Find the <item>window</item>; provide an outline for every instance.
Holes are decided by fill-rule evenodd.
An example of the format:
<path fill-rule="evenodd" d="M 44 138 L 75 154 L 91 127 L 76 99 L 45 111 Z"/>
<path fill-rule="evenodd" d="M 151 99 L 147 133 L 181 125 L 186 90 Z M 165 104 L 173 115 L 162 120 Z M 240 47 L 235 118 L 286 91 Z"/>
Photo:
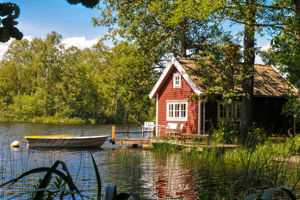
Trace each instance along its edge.
<path fill-rule="evenodd" d="M 186 101 L 169 101 L 171 102 L 167 102 L 167 121 L 187 121 L 187 120 L 188 102 Z"/>
<path fill-rule="evenodd" d="M 180 88 L 181 86 L 181 77 L 179 73 L 175 73 L 173 76 L 173 88 Z"/>
<path fill-rule="evenodd" d="M 227 105 L 222 102 L 218 102 L 218 120 L 230 121 L 231 119 L 232 113 L 232 109 L 231 105 Z M 240 118 L 241 113 L 240 102 L 235 102 L 234 105 L 234 114 L 235 120 L 239 120 Z"/>

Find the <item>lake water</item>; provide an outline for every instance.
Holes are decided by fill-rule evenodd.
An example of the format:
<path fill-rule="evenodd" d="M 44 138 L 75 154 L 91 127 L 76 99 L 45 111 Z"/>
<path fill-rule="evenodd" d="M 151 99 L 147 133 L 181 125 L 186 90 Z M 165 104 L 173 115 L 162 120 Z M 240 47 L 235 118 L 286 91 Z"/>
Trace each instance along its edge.
<path fill-rule="evenodd" d="M 194 181 L 195 177 L 192 173 L 182 169 L 179 162 L 171 159 L 167 163 L 161 163 L 155 159 L 151 151 L 138 149 L 119 149 L 117 145 L 111 145 L 108 140 L 103 144 L 102 149 L 73 150 L 67 149 L 28 149 L 25 143 L 22 143 L 20 148 L 11 148 L 10 143 L 15 140 L 22 141 L 24 136 L 29 135 L 67 134 L 86 135 L 111 135 L 111 125 L 89 126 L 91 125 L 57 125 L 22 123 L 0 123 L 0 184 L 18 176 L 22 173 L 36 167 L 51 166 L 57 159 L 65 162 L 78 188 L 83 191 L 84 195 L 95 197 L 97 186 L 93 167 L 90 155 L 91 152 L 95 159 L 99 169 L 101 178 L 102 186 L 111 185 L 117 185 L 118 192 L 134 192 L 146 199 L 154 199 L 179 198 L 183 196 L 195 199 L 197 195 L 197 186 Z M 13 197 L 18 194 L 25 193 L 37 184 L 37 179 L 42 176 L 37 175 L 20 180 L 12 186 L 6 186 L 0 189 L 0 199 L 7 199 Z M 125 132 L 127 128 L 126 126 L 116 126 L 116 132 Z M 141 131 L 140 127 L 136 126 L 130 126 L 130 131 L 135 132 Z M 17 196 L 17 199 L 27 199 L 28 195 Z M 116 137 L 126 137 L 126 134 L 119 133 Z M 134 133 L 134 137 L 140 137 L 142 134 Z"/>
<path fill-rule="evenodd" d="M 38 134 L 38 135 L 59 134 L 94 135 L 111 135 L 111 125 L 101 125 L 97 126 L 85 125 L 55 125 L 24 123 L 0 123 L 0 184 L 5 182 L 18 176 L 24 172 L 37 167 L 50 166 L 57 160 L 65 162 L 74 180 L 77 187 L 82 190 L 82 194 L 92 197 L 96 197 L 97 185 L 91 158 L 89 153 L 92 153 L 95 159 L 100 172 L 102 187 L 109 185 L 117 185 L 118 192 L 133 192 L 138 194 L 145 199 L 199 199 L 199 192 L 202 187 L 211 189 L 218 188 L 224 183 L 235 182 L 236 172 L 210 171 L 209 165 L 201 169 L 189 166 L 180 161 L 180 157 L 176 156 L 169 156 L 165 159 L 157 158 L 153 152 L 149 150 L 135 149 L 119 149 L 117 145 L 112 145 L 108 142 L 110 138 L 105 142 L 102 149 L 75 150 L 67 149 L 28 149 L 23 142 L 20 148 L 11 148 L 10 143 L 15 140 L 22 141 L 24 136 Z M 6 186 L 0 189 L 0 199 L 7 199 L 19 194 L 26 193 L 33 189 L 41 175 L 33 175 L 28 178 L 23 179 L 19 181 L 12 186 Z M 116 126 L 116 132 L 126 132 L 126 126 Z M 130 131 L 135 132 L 141 131 L 140 127 L 136 126 L 130 126 Z M 16 199 L 28 199 L 28 195 L 17 196 Z M 129 136 L 140 137 L 141 133 L 134 133 Z M 126 137 L 125 133 L 119 133 L 116 137 Z"/>

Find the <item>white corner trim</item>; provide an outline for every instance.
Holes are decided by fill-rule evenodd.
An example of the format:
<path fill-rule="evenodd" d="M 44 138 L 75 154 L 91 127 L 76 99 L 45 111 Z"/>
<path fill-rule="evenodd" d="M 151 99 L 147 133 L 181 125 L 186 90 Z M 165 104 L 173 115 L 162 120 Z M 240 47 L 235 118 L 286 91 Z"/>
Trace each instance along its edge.
<path fill-rule="evenodd" d="M 174 64 L 177 69 L 179 72 L 183 77 L 188 84 L 194 92 L 198 95 L 202 94 L 201 93 L 201 92 L 196 85 L 189 77 L 188 75 L 179 62 L 175 57 L 174 62 L 175 60 Z"/>
<path fill-rule="evenodd" d="M 173 65 L 174 65 L 179 72 L 194 92 L 198 95 L 202 94 L 201 93 L 201 92 L 195 84 L 189 77 L 187 73 L 185 71 L 181 65 L 175 57 L 173 57 L 164 70 L 158 81 L 157 81 L 155 85 L 151 91 L 149 95 L 149 97 L 150 99 L 154 97 L 154 95 L 164 79 Z"/>
<path fill-rule="evenodd" d="M 270 66 L 285 80 L 285 81 L 292 86 L 295 91 L 293 92 L 296 92 L 298 95 L 298 91 L 297 88 L 288 81 L 280 72 L 275 66 L 271 65 Z"/>
<path fill-rule="evenodd" d="M 176 58 L 172 58 L 170 62 L 169 62 L 167 66 L 164 70 L 160 77 L 151 91 L 149 95 L 149 97 L 150 99 L 154 97 L 154 95 L 156 92 L 158 88 L 164 79 L 168 72 L 172 66 L 174 62 L 174 59 Z"/>
<path fill-rule="evenodd" d="M 160 136 L 159 135 L 158 130 L 158 108 L 159 104 L 158 106 L 159 101 L 159 97 L 157 93 L 156 98 L 156 127 L 154 128 L 156 128 L 155 132 L 156 130 L 155 134 L 156 132 L 156 137 Z"/>

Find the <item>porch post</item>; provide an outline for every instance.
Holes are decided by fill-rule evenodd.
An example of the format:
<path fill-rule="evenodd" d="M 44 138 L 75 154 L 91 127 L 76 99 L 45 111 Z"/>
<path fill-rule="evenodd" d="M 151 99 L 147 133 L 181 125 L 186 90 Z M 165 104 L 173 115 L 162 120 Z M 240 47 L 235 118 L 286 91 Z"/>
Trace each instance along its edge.
<path fill-rule="evenodd" d="M 157 92 L 156 99 L 156 124 L 155 129 L 156 137 L 158 137 L 158 94 Z"/>
<path fill-rule="evenodd" d="M 206 105 L 204 101 L 203 104 L 203 117 L 202 117 L 203 119 L 202 124 L 203 122 L 202 126 L 203 124 L 203 134 L 205 134 L 205 105 Z"/>
<path fill-rule="evenodd" d="M 199 99 L 198 102 L 198 134 L 201 134 L 201 117 L 202 107 L 202 103 Z"/>

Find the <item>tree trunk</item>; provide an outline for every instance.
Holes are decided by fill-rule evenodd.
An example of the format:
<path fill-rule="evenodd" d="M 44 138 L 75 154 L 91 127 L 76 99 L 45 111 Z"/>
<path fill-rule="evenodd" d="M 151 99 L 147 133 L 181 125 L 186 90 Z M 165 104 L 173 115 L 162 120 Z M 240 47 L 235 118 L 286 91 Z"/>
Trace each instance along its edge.
<path fill-rule="evenodd" d="M 296 50 L 297 54 L 296 61 L 298 68 L 300 68 L 300 0 L 293 0 L 296 8 L 295 19 L 296 17 L 296 27 L 295 31 L 296 39 Z M 295 69 L 298 70 L 299 70 L 298 75 L 297 87 L 298 89 L 298 101 L 300 105 L 300 79 L 299 74 L 300 76 L 300 69 Z"/>
<path fill-rule="evenodd" d="M 254 73 L 255 51 L 254 52 L 255 42 L 255 31 L 256 13 L 255 0 L 246 0 L 246 6 L 247 6 L 245 14 L 245 20 L 246 24 L 244 28 L 244 64 L 242 69 L 243 73 L 242 88 L 245 94 L 242 98 L 241 118 L 241 122 L 240 126 L 242 136 L 246 139 L 248 133 L 252 125 L 253 119 L 253 101 Z"/>
<path fill-rule="evenodd" d="M 179 37 L 180 47 L 180 57 L 182 58 L 186 58 L 187 56 L 186 52 L 187 48 L 186 39 L 186 28 L 185 26 L 187 22 L 185 19 L 184 21 L 181 25 L 181 29 Z"/>
<path fill-rule="evenodd" d="M 297 83 L 298 93 L 298 102 L 300 106 L 300 78 Z M 300 66 L 300 65 L 299 64 L 299 66 Z"/>

